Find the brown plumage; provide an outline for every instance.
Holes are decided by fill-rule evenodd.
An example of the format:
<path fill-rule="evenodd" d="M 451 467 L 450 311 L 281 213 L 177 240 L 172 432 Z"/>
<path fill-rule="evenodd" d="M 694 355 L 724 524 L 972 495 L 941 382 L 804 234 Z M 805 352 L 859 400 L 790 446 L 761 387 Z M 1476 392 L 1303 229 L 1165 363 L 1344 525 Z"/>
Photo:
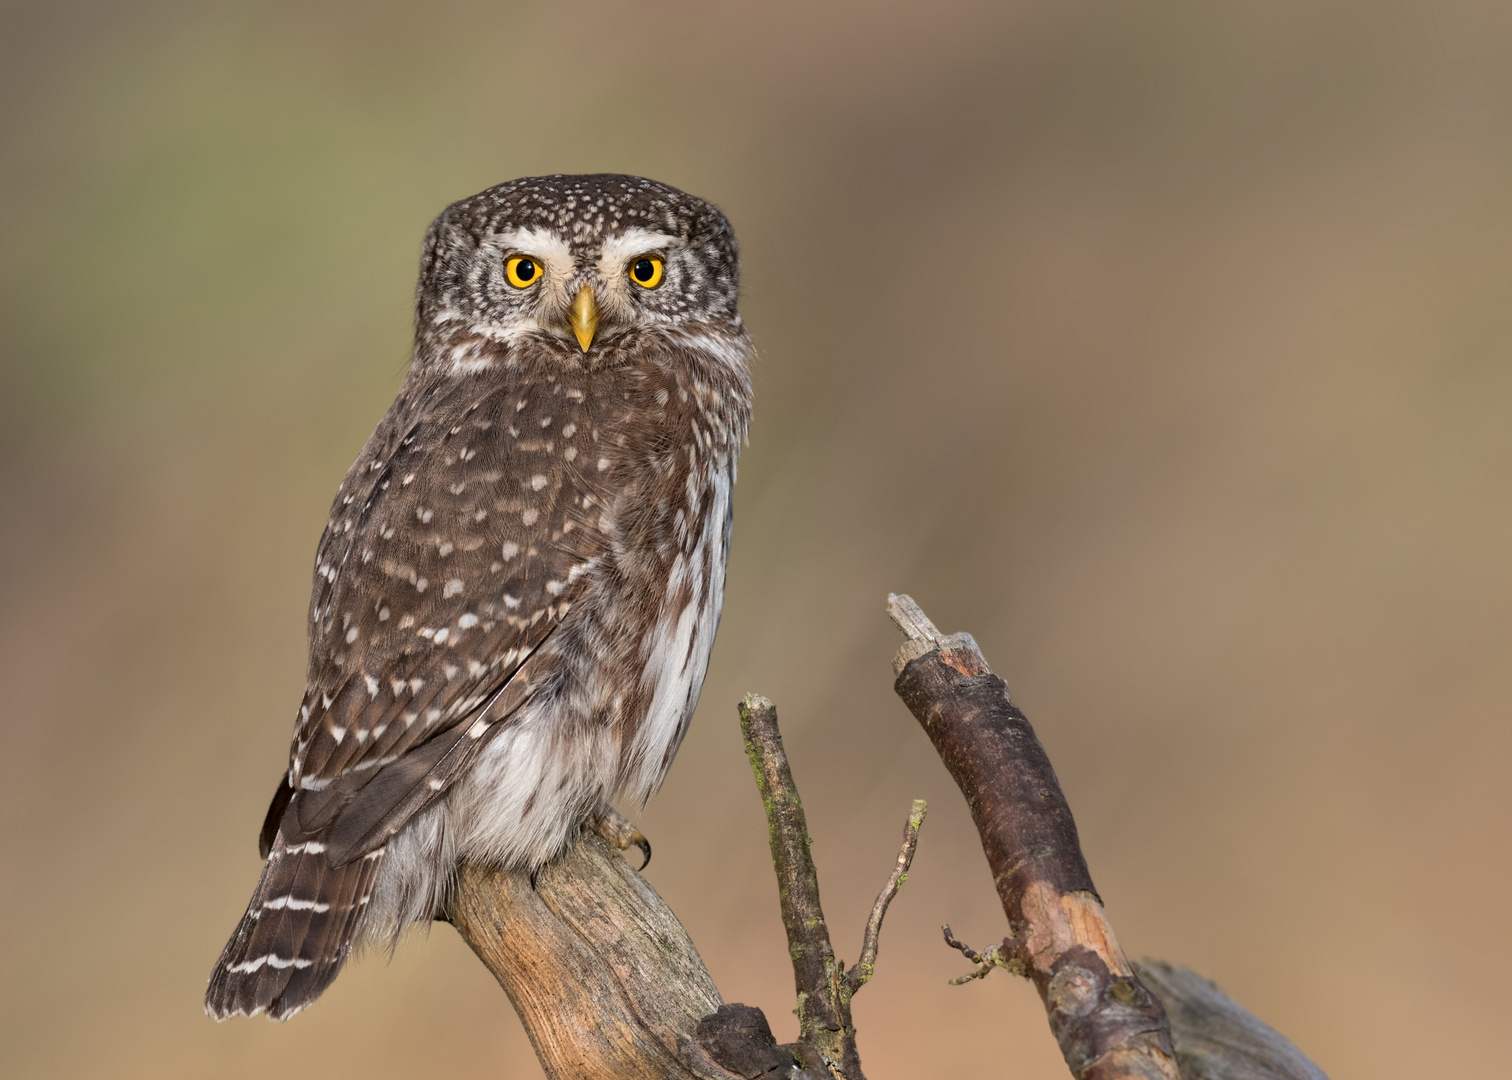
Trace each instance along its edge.
<path fill-rule="evenodd" d="M 696 704 L 721 603 L 735 465 L 749 417 L 749 340 L 737 314 L 738 258 L 730 225 L 712 205 L 655 182 L 615 175 L 515 180 L 448 207 L 427 233 L 418 288 L 414 359 L 403 387 L 339 489 L 317 556 L 311 610 L 308 685 L 295 729 L 288 771 L 271 803 L 261 841 L 268 862 L 246 913 L 213 972 L 205 1004 L 211 1015 L 293 1015 L 324 990 L 359 939 L 389 940 L 442 908 L 460 858 L 535 868 L 558 855 L 603 801 L 617 795 L 643 801 L 659 787 Z"/>

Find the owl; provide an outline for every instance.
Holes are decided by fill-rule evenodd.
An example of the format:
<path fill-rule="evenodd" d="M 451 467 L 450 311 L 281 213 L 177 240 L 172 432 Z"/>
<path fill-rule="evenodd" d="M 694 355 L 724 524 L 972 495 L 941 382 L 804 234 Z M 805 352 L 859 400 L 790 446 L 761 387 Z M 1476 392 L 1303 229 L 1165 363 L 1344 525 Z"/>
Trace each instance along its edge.
<path fill-rule="evenodd" d="M 732 227 L 715 206 L 661 183 L 620 175 L 557 176 L 512 180 L 449 206 L 428 228 L 421 259 L 412 361 L 400 392 L 339 488 L 317 553 L 309 621 L 307 688 L 296 720 L 288 765 L 262 826 L 263 873 L 246 911 L 212 973 L 205 1002 L 209 1015 L 291 1017 L 331 984 L 356 943 L 392 943 L 410 925 L 443 915 L 459 861 L 535 870 L 560 855 L 614 797 L 641 804 L 660 787 L 697 703 L 721 610 L 736 467 L 750 417 L 752 345 L 737 310 L 739 263 Z"/>

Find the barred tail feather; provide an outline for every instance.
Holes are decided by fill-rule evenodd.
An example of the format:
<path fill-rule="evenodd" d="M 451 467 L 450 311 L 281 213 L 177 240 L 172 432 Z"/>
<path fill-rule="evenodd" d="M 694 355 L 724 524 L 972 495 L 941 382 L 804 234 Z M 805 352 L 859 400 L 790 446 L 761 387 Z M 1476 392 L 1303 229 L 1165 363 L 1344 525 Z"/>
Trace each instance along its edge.
<path fill-rule="evenodd" d="M 384 852 L 383 847 L 341 867 L 330 866 L 322 843 L 316 841 L 287 845 L 281 835 L 276 841 L 245 915 L 225 948 L 211 976 L 205 1002 L 207 1013 L 217 1019 L 265 1013 L 272 1019 L 285 1020 L 312 1003 L 336 977 L 352 949 Z"/>

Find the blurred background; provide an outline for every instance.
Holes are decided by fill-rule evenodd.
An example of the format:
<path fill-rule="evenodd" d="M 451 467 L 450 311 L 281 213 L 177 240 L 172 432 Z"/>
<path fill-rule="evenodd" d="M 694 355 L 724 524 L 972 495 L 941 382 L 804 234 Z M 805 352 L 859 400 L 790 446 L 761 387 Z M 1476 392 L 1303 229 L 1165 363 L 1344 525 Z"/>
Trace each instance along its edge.
<path fill-rule="evenodd" d="M 740 747 L 734 702 L 749 689 L 776 699 L 805 800 L 837 951 L 851 960 L 913 796 L 932 802 L 914 870 L 886 925 L 878 974 L 855 1004 L 863 1056 L 872 1077 L 1065 1076 L 1033 989 L 1005 975 L 951 988 L 966 965 L 940 942 L 940 923 L 983 946 L 1006 928 L 962 800 L 891 687 L 888 591 L 910 591 L 945 630 L 971 630 L 1037 726 L 1075 810 L 1092 871 L 1127 951 L 1195 966 L 1341 1078 L 1491 1075 L 1504 1063 L 1512 736 L 1512 7 L 1482 0 L 832 3 L 89 3 L 54 0 L 0 7 L 0 865 L 0 1057 L 14 1077 L 535 1077 L 540 1071 L 504 995 L 447 926 L 351 966 L 315 1008 L 284 1026 L 203 1017 L 204 980 L 259 875 L 254 836 L 285 756 L 302 684 L 311 560 L 334 488 L 396 390 L 407 360 L 417 248 L 428 220 L 449 202 L 516 175 L 617 170 L 666 180 L 725 207 L 744 244 L 744 312 L 759 348 L 756 425 L 741 469 L 725 618 L 696 723 L 663 793 L 639 819 L 657 847 L 648 877 L 689 927 L 726 999 L 760 1005 L 788 1040 L 793 996 L 758 800 Z"/>

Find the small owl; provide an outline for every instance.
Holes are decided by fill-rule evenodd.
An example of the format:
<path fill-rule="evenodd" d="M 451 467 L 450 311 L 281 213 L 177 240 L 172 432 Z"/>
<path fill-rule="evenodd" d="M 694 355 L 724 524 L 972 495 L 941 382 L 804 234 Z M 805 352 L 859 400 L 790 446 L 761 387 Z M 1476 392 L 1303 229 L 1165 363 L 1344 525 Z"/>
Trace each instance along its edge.
<path fill-rule="evenodd" d="M 663 184 L 621 175 L 557 176 L 511 181 L 449 206 L 428 229 L 420 266 L 413 359 L 403 387 L 338 490 L 315 560 L 307 689 L 295 725 L 288 767 L 262 826 L 263 875 L 209 982 L 205 1008 L 215 1018 L 263 1013 L 281 1020 L 308 1006 L 337 975 L 356 942 L 392 942 L 409 924 L 443 914 L 459 860 L 535 870 L 559 855 L 614 796 L 644 802 L 660 785 L 690 723 L 720 616 L 737 458 L 749 422 L 751 342 L 737 312 L 738 254 L 730 224 L 716 207 Z"/>

